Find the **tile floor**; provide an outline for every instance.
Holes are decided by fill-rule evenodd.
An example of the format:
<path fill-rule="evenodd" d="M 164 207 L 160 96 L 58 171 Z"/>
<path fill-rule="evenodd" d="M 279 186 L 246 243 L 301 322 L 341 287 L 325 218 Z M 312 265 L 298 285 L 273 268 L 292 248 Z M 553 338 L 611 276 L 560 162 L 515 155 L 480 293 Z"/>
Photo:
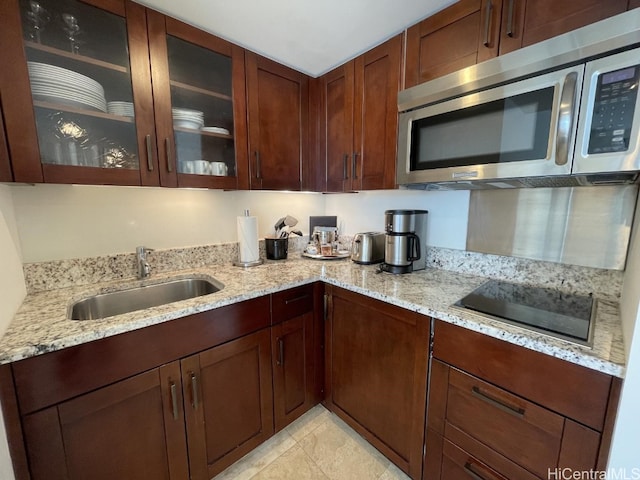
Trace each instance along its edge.
<path fill-rule="evenodd" d="M 322 406 L 318 405 L 263 444 L 215 477 L 215 480 L 385 480 L 410 480 L 407 476 L 336 416 L 332 414 Z"/>

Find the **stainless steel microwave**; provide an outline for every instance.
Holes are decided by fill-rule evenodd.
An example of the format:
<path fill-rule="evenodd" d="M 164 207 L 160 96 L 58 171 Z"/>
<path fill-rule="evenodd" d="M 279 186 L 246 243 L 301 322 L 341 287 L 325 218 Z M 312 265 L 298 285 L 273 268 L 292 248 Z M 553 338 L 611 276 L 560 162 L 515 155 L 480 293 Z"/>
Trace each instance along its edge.
<path fill-rule="evenodd" d="M 605 184 L 607 178 L 624 178 L 625 182 L 634 181 L 640 168 L 639 143 L 640 109 L 637 101 L 640 76 L 640 48 L 594 57 L 585 62 L 565 63 L 564 68 L 543 70 L 522 75 L 515 81 L 504 80 L 509 75 L 499 69 L 510 64 L 513 76 L 525 72 L 526 54 L 543 57 L 559 41 L 555 39 L 548 45 L 540 44 L 430 82 L 400 93 L 399 106 L 417 104 L 420 93 L 432 101 L 424 106 L 419 105 L 401 113 L 399 119 L 397 183 L 401 185 L 457 182 L 500 188 L 514 186 L 546 186 L 551 183 L 504 182 L 503 179 L 553 179 L 574 177 L 584 179 L 595 173 Z M 480 84 L 473 77 L 480 72 L 497 81 L 495 85 L 473 90 Z M 433 101 L 442 86 L 451 97 Z M 621 171 L 633 174 L 620 176 Z M 454 89 L 451 82 L 459 82 Z"/>

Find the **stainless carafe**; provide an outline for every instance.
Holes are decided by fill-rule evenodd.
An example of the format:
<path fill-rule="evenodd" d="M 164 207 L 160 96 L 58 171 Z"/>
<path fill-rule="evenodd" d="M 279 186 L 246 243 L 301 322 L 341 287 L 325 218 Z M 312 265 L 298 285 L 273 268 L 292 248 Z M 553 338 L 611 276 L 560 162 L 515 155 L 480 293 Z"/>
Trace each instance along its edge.
<path fill-rule="evenodd" d="M 428 212 L 424 210 L 386 210 L 385 215 L 385 259 L 380 270 L 392 273 L 407 273 L 426 268 L 426 217 Z"/>

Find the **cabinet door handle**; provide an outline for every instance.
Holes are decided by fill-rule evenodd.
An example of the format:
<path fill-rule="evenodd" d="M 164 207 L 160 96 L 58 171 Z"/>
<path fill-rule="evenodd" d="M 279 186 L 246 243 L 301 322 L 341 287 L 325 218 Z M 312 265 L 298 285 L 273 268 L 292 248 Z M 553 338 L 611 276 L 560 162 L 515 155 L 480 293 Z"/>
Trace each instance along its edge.
<path fill-rule="evenodd" d="M 488 48 L 490 44 L 489 36 L 490 26 L 491 20 L 492 4 L 491 0 L 488 0 L 487 3 L 486 10 L 485 14 L 486 14 L 485 20 L 484 33 L 484 38 L 483 45 Z"/>
<path fill-rule="evenodd" d="M 169 137 L 165 137 L 165 149 L 166 157 L 167 169 L 169 173 L 173 172 L 172 158 L 171 151 L 171 142 Z"/>
<path fill-rule="evenodd" d="M 308 298 L 310 296 L 307 294 L 305 294 L 294 298 L 288 299 L 285 300 L 285 305 L 292 303 Z"/>
<path fill-rule="evenodd" d="M 172 413 L 174 420 L 178 420 L 178 410 L 177 391 L 177 387 L 175 382 L 171 381 L 170 384 L 170 392 L 172 409 Z"/>
<path fill-rule="evenodd" d="M 524 417 L 525 409 L 520 407 L 516 406 L 509 405 L 490 396 L 483 392 L 476 386 L 474 386 L 471 393 L 475 397 L 505 412 L 520 418 Z"/>
<path fill-rule="evenodd" d="M 278 347 L 278 356 L 276 360 L 276 365 L 280 366 L 284 364 L 284 342 L 282 338 L 278 337 L 277 341 Z"/>
<path fill-rule="evenodd" d="M 465 473 L 470 477 L 475 480 L 497 480 L 497 477 L 491 476 L 490 479 L 484 477 L 475 472 L 473 467 L 474 463 L 470 460 L 465 463 L 464 468 Z"/>
<path fill-rule="evenodd" d="M 261 163 L 259 150 L 255 152 L 256 160 L 256 179 L 260 179 L 262 178 L 261 173 Z"/>
<path fill-rule="evenodd" d="M 192 407 L 197 410 L 199 401 L 198 396 L 198 382 L 197 377 L 195 373 L 190 373 L 191 386 L 192 402 Z"/>
<path fill-rule="evenodd" d="M 147 163 L 148 169 L 149 171 L 153 171 L 153 164 L 152 143 L 152 138 L 150 134 L 147 134 L 145 138 L 146 147 L 147 159 Z"/>
<path fill-rule="evenodd" d="M 349 156 L 348 154 L 344 154 L 343 163 L 343 180 L 347 180 L 348 178 L 348 160 Z"/>
<path fill-rule="evenodd" d="M 508 16 L 506 34 L 509 37 L 513 38 L 514 34 L 513 33 L 513 20 L 514 0 L 509 0 L 508 12 Z"/>
<path fill-rule="evenodd" d="M 573 129 L 575 108 L 574 108 L 576 96 L 578 74 L 575 72 L 570 72 L 565 78 L 562 89 L 559 108 L 556 138 L 556 152 L 555 163 L 558 165 L 565 165 L 569 159 L 569 148 Z"/>
<path fill-rule="evenodd" d="M 357 161 L 358 153 L 356 152 L 354 152 L 352 156 L 352 177 L 353 179 L 357 179 Z"/>

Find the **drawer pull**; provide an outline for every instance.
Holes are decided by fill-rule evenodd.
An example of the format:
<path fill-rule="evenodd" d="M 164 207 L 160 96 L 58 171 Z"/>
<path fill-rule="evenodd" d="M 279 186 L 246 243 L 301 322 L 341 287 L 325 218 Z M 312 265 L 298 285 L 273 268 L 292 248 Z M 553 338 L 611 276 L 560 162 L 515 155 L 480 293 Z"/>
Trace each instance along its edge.
<path fill-rule="evenodd" d="M 178 420 L 178 410 L 177 391 L 177 387 L 175 383 L 176 382 L 171 381 L 170 386 L 170 390 L 172 409 L 172 413 L 174 420 Z"/>
<path fill-rule="evenodd" d="M 464 466 L 465 473 L 467 473 L 467 475 L 475 480 L 494 480 L 497 478 L 492 476 L 491 475 L 491 479 L 486 478 L 480 475 L 474 471 L 473 466 L 474 465 L 471 461 L 467 461 Z"/>
<path fill-rule="evenodd" d="M 147 154 L 147 166 L 149 171 L 153 171 L 153 159 L 152 142 L 152 138 L 150 134 L 147 134 L 145 137 L 146 150 Z"/>
<path fill-rule="evenodd" d="M 285 305 L 290 305 L 288 304 L 293 303 L 307 298 L 310 296 L 307 294 L 306 294 L 290 299 L 286 299 L 285 301 Z"/>
<path fill-rule="evenodd" d="M 174 172 L 173 171 L 171 145 L 171 141 L 169 137 L 165 137 L 165 151 L 166 157 L 167 171 L 170 173 Z"/>
<path fill-rule="evenodd" d="M 282 366 L 284 363 L 284 342 L 282 338 L 278 338 L 277 340 L 278 346 L 278 356 L 276 362 L 277 366 Z"/>
<path fill-rule="evenodd" d="M 195 373 L 191 373 L 190 376 L 191 383 L 192 403 L 192 407 L 197 410 L 199 401 L 198 396 L 198 384 L 197 377 Z"/>
<path fill-rule="evenodd" d="M 505 412 L 520 418 L 524 417 L 525 409 L 520 407 L 508 405 L 500 401 L 495 399 L 481 391 L 478 387 L 474 386 L 471 393 L 474 397 L 478 398 L 495 407 Z"/>

